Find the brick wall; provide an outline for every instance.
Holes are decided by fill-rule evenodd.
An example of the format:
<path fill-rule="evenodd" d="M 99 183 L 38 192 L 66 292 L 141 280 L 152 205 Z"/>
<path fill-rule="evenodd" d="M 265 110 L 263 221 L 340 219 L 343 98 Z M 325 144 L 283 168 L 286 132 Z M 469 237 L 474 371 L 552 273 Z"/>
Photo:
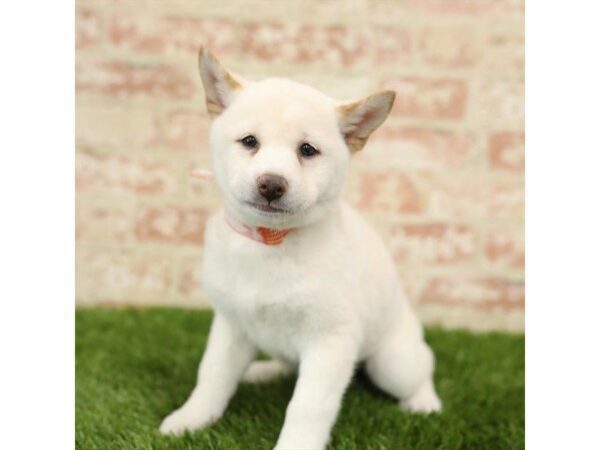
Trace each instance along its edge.
<path fill-rule="evenodd" d="M 187 174 L 192 167 L 208 166 L 207 131 L 209 126 L 196 61 L 199 44 L 206 44 L 229 67 L 253 80 L 270 75 L 288 76 L 313 85 L 340 99 L 356 98 L 385 87 L 398 92 L 392 116 L 355 158 L 346 196 L 384 236 L 420 315 L 429 323 L 485 329 L 489 328 L 518 329 L 523 328 L 524 282 L 524 24 L 522 0 L 283 1 L 143 1 L 81 0 L 76 3 L 76 176 L 77 299 L 79 304 L 157 304 L 195 306 L 207 304 L 193 273 L 201 253 L 204 218 L 219 206 L 219 194 L 211 185 L 191 181 Z"/>

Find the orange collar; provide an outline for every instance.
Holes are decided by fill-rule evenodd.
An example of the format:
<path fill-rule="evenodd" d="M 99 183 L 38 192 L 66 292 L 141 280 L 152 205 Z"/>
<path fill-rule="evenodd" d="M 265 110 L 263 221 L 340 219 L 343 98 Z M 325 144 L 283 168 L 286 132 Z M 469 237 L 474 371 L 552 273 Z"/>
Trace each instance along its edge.
<path fill-rule="evenodd" d="M 248 238 L 269 246 L 281 244 L 291 229 L 283 230 L 278 230 L 262 227 L 253 227 L 245 225 L 235 220 L 226 214 L 225 216 L 225 220 L 232 229 L 238 233 Z"/>

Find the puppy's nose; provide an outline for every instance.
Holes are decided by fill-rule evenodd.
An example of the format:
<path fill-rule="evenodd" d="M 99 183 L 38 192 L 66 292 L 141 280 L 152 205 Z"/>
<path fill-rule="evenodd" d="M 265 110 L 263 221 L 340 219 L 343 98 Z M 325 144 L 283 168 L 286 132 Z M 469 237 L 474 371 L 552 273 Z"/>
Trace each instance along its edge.
<path fill-rule="evenodd" d="M 263 197 L 269 202 L 280 198 L 286 193 L 288 186 L 286 179 L 280 176 L 276 175 L 269 174 L 265 174 L 258 177 L 257 182 L 257 187 L 260 194 Z"/>

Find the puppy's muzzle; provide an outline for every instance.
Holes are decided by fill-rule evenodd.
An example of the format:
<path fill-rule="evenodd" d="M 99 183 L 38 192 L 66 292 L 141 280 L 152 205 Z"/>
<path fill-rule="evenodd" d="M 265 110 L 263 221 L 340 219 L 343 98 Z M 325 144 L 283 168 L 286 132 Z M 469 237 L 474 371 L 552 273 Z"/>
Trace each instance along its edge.
<path fill-rule="evenodd" d="M 257 189 L 261 196 L 265 198 L 269 203 L 282 197 L 286 192 L 288 188 L 288 183 L 286 179 L 280 176 L 271 174 L 264 174 L 257 178 Z"/>

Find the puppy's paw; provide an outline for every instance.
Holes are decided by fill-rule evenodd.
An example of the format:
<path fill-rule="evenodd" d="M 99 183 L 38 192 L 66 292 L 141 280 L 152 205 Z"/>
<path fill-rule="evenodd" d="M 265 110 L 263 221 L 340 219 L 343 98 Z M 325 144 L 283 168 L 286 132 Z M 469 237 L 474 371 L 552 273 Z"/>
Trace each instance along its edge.
<path fill-rule="evenodd" d="M 440 412 L 442 409 L 442 404 L 433 387 L 433 386 L 428 383 L 420 389 L 412 396 L 406 399 L 400 400 L 400 405 L 403 410 L 413 413 L 428 414 L 435 412 Z"/>
<path fill-rule="evenodd" d="M 173 412 L 164 419 L 159 428 L 160 434 L 171 435 L 180 435 L 188 431 L 193 431 L 198 430 L 218 420 L 218 416 L 206 414 L 196 408 L 192 408 L 184 405 L 184 406 Z"/>

